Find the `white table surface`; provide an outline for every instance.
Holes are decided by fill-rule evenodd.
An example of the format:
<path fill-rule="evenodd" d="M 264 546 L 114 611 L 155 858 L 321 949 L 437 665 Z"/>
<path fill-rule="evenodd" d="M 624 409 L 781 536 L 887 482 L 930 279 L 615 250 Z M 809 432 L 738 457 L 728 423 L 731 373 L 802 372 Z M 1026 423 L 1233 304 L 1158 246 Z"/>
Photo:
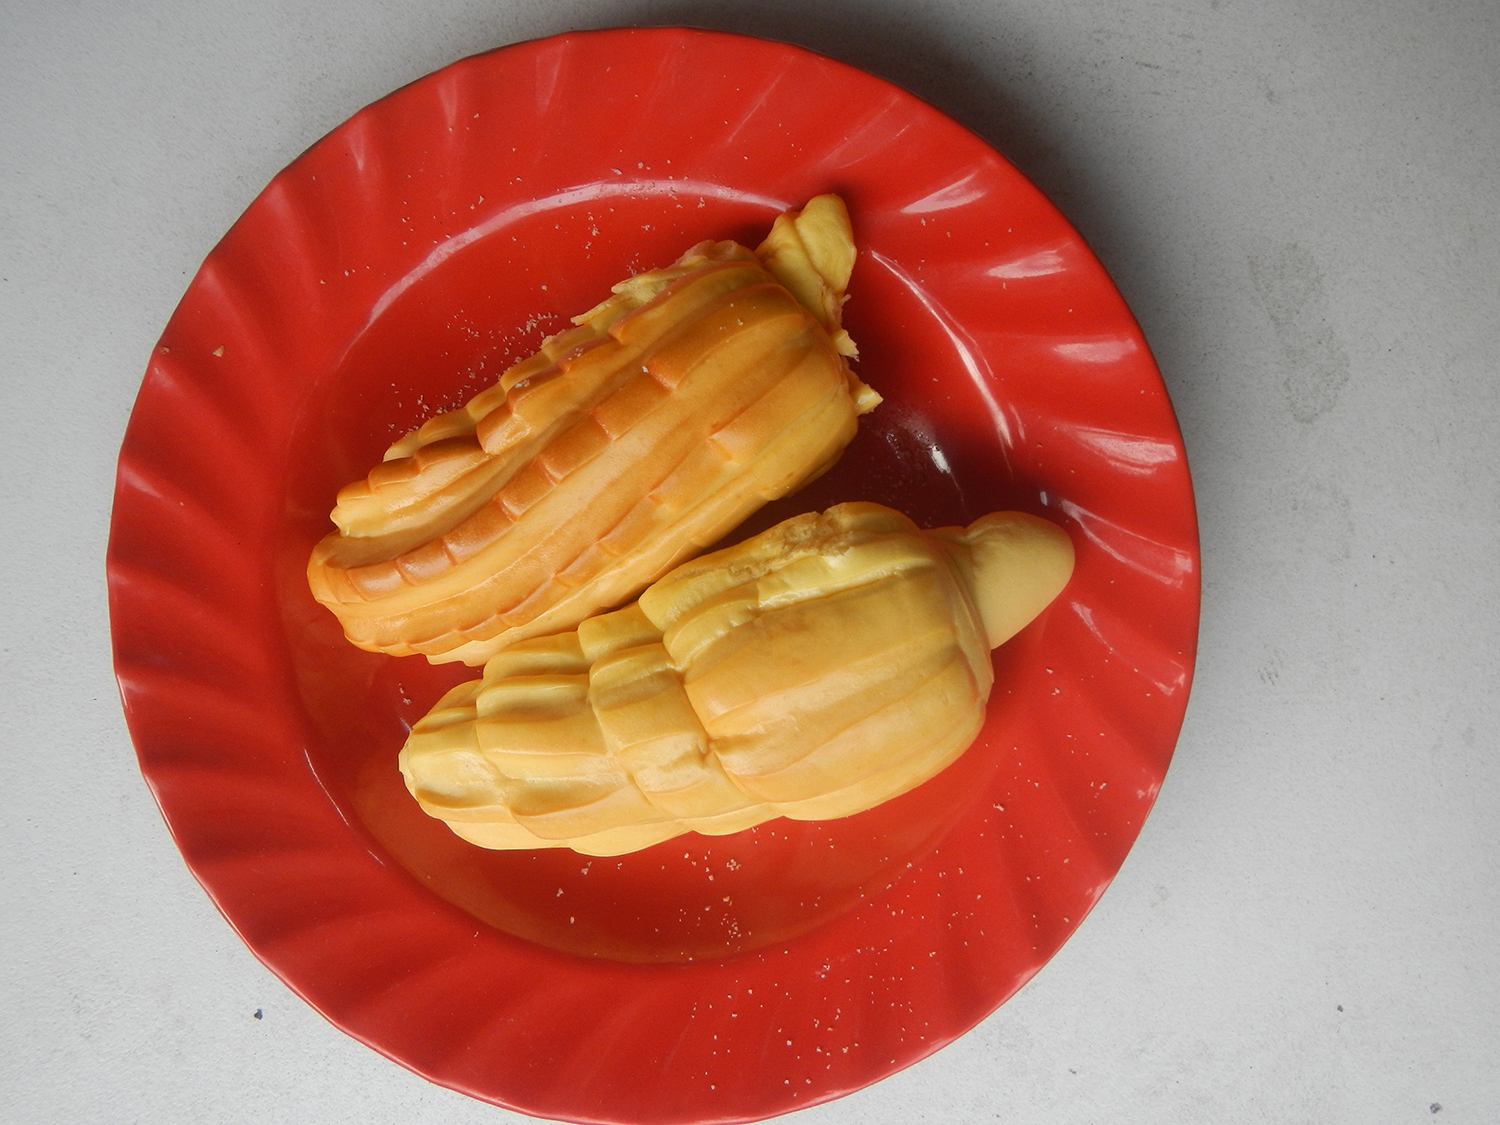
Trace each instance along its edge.
<path fill-rule="evenodd" d="M 636 23 L 693 23 L 787 39 L 875 71 L 945 109 L 997 146 L 1055 200 L 1102 257 L 1145 329 L 1175 400 L 1193 468 L 1201 521 L 1205 597 L 1196 684 L 1173 767 L 1145 829 L 1111 890 L 1062 951 L 1010 1004 L 931 1059 L 852 1097 L 795 1115 L 804 1122 L 1500 1122 L 1500 646 L 1500 457 L 1500 6 L 1491 1 L 1019 0 L 723 0 L 468 0 L 221 3 L 0 1 L 0 388 L 8 437 L 0 448 L 0 635 L 7 790 L 0 830 L 0 1120 L 22 1122 L 496 1122 L 522 1119 L 428 1084 L 341 1034 L 291 994 L 242 946 L 185 869 L 136 768 L 111 675 L 103 566 L 115 457 L 150 349 L 204 255 L 276 171 L 364 104 L 463 55 L 562 30 Z"/>

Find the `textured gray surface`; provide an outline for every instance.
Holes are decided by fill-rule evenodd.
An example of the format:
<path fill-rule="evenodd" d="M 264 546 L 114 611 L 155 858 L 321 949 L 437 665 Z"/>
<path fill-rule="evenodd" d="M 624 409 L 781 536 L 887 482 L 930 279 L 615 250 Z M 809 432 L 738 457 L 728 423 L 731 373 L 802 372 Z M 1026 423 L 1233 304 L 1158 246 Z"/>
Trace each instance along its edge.
<path fill-rule="evenodd" d="M 797 1115 L 810 1122 L 1500 1121 L 1500 738 L 1497 734 L 1500 356 L 1500 8 L 1492 3 L 1113 2 L 467 2 L 220 5 L 2 2 L 0 28 L 0 392 L 11 438 L 0 449 L 0 649 L 8 716 L 0 731 L 10 786 L 0 827 L 0 1119 L 22 1122 L 491 1122 L 518 1118 L 426 1084 L 327 1026 L 252 959 L 183 868 L 134 765 L 110 673 L 102 563 L 117 446 L 150 348 L 204 254 L 277 170 L 363 104 L 454 59 L 507 42 L 579 27 L 682 21 L 792 40 L 877 72 L 942 107 L 1002 149 L 1060 205 L 1098 252 L 1144 326 L 1176 402 L 1195 473 L 1206 595 L 1197 682 L 1172 773 L 1121 876 L 1065 949 L 1020 995 L 966 1037 L 921 1065 L 850 1098 Z"/>

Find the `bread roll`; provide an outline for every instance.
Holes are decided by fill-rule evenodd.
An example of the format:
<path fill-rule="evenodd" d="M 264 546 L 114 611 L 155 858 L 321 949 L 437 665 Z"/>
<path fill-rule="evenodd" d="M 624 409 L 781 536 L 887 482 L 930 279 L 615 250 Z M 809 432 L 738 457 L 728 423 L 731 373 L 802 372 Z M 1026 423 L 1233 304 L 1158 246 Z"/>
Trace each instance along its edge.
<path fill-rule="evenodd" d="M 810 820 L 846 817 L 901 794 L 935 775 L 968 748 L 982 726 L 993 677 L 989 653 L 1035 617 L 1066 586 L 1074 562 L 1067 533 L 1043 519 L 1015 512 L 988 515 L 967 527 L 923 532 L 898 511 L 857 502 L 789 520 L 745 542 L 681 565 L 648 588 L 634 605 L 584 621 L 577 630 L 520 642 L 499 652 L 485 666 L 484 677 L 450 691 L 413 729 L 399 759 L 407 785 L 423 809 L 475 844 L 490 848 L 569 847 L 592 856 L 627 853 L 689 831 L 712 835 L 735 832 L 779 816 Z"/>
<path fill-rule="evenodd" d="M 622 603 L 679 562 L 718 540 L 764 503 L 789 493 L 833 464 L 856 431 L 856 418 L 880 401 L 847 366 L 856 349 L 838 319 L 855 254 L 847 212 L 836 196 L 823 196 L 780 218 L 755 253 L 733 242 L 701 243 L 668 268 L 636 276 L 459 410 L 436 417 L 394 444 L 367 478 L 341 489 L 331 517 L 337 528 L 312 551 L 307 576 L 314 596 L 337 615 L 350 642 L 372 651 L 478 664 L 525 638 L 569 629 L 600 609 Z"/>

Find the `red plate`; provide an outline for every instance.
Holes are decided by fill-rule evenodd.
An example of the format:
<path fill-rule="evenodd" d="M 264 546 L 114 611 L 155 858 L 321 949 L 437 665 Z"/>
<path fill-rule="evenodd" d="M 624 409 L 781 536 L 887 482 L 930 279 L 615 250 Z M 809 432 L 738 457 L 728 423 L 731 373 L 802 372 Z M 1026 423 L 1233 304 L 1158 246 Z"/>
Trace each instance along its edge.
<path fill-rule="evenodd" d="M 711 1122 L 756 1120 L 856 1090 L 931 1053 L 996 1009 L 1059 948 L 1116 873 L 1161 784 L 1188 698 L 1198 612 L 1198 560 L 1191 483 L 1169 401 L 1141 333 L 1099 264 L 1054 208 L 994 151 L 938 112 L 874 77 L 790 46 L 693 30 L 595 32 L 518 45 L 455 64 L 364 109 L 278 175 L 205 261 L 154 352 L 121 452 L 109 560 L 116 668 L 141 765 L 188 865 L 256 955 L 337 1026 L 433 1081 L 530 1114 L 588 1122 Z M 1079 552 L 1074 581 L 1044 617 L 996 654 L 997 683 L 985 732 L 959 763 L 915 792 L 855 818 L 819 824 L 775 822 L 729 838 L 686 837 L 622 859 L 592 860 L 568 852 L 490 853 L 466 846 L 415 808 L 394 769 L 407 726 L 468 671 L 355 651 L 309 595 L 302 570 L 340 485 L 363 475 L 394 436 L 466 398 L 631 271 L 666 264 L 700 238 L 759 239 L 775 212 L 832 189 L 848 200 L 860 252 L 845 321 L 861 348 L 860 375 L 886 397 L 834 471 L 754 523 L 855 498 L 887 502 L 932 527 L 1015 506 L 1068 526 Z"/>

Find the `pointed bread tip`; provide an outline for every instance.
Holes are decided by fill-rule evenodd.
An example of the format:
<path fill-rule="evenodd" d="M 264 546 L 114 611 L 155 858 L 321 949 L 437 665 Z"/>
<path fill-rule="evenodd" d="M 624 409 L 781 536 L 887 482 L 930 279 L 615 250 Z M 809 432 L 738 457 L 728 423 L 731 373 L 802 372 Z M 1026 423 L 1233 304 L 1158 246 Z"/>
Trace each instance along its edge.
<path fill-rule="evenodd" d="M 1042 612 L 1065 589 L 1074 569 L 1075 554 L 1071 539 L 1063 529 L 1043 518 L 1019 512 L 996 512 L 982 517 L 967 527 L 962 537 L 970 549 L 973 598 L 982 618 L 991 649 L 1011 638 Z"/>

